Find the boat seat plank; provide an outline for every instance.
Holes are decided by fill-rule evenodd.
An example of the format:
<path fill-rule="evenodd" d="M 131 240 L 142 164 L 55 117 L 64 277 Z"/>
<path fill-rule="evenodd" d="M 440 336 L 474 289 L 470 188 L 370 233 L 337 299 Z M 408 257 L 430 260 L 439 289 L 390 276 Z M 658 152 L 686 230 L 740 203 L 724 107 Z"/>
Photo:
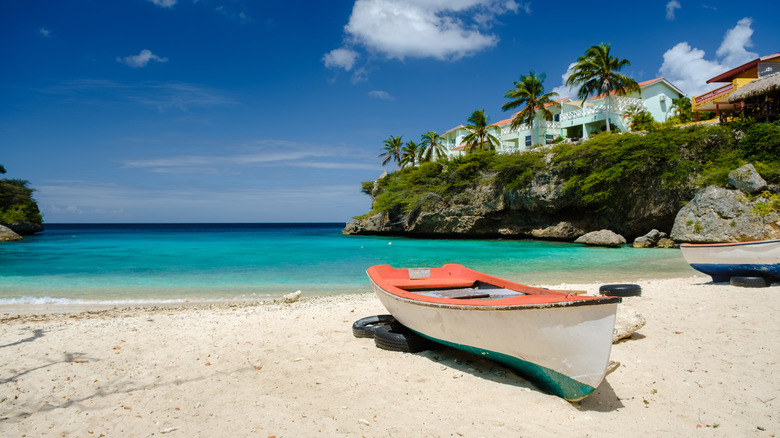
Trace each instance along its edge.
<path fill-rule="evenodd" d="M 401 289 L 435 289 L 458 288 L 468 288 L 474 286 L 475 281 L 461 278 L 422 278 L 420 279 L 393 279 L 390 281 L 392 285 Z"/>

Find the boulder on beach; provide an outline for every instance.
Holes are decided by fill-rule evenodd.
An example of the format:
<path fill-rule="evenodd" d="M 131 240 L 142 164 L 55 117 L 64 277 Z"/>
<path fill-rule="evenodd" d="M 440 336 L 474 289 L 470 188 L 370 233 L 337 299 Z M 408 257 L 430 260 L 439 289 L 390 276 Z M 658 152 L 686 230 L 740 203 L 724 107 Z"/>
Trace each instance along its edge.
<path fill-rule="evenodd" d="M 646 322 L 645 317 L 637 311 L 626 306 L 624 300 L 624 303 L 618 306 L 615 322 L 612 341 L 614 343 L 622 339 L 628 338 L 632 336 L 632 334 L 644 326 Z"/>
<path fill-rule="evenodd" d="M 3 225 L 0 225 L 0 241 L 15 241 L 22 240 L 22 236 L 21 236 L 9 228 Z"/>
<path fill-rule="evenodd" d="M 586 244 L 584 245 L 595 246 L 618 247 L 621 245 L 626 244 L 626 239 L 621 235 L 610 230 L 602 229 L 602 230 L 590 232 L 581 236 L 575 240 L 575 243 Z"/>

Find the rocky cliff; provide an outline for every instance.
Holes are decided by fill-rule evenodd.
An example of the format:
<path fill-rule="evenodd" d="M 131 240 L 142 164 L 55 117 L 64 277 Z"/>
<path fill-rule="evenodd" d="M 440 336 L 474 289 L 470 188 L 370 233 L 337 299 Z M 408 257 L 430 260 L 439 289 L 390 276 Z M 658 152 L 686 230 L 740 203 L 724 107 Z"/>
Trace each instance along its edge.
<path fill-rule="evenodd" d="M 675 220 L 671 233 L 671 239 L 680 242 L 705 243 L 737 242 L 776 239 L 780 239 L 780 213 L 760 208 L 769 204 L 771 195 L 780 193 L 780 187 L 769 186 L 752 165 L 747 164 L 729 174 L 730 188 L 710 186 L 698 192 L 691 201 L 680 210 Z"/>
<path fill-rule="evenodd" d="M 489 182 L 493 179 L 486 175 L 483 183 L 464 190 L 457 203 L 446 201 L 430 193 L 429 208 L 419 208 L 404 212 L 398 208 L 353 221 L 342 231 L 346 234 L 389 234 L 428 237 L 495 238 L 501 237 L 572 241 L 589 232 L 605 229 L 613 230 L 631 240 L 653 229 L 669 232 L 675 242 L 731 242 L 780 238 L 780 215 L 776 212 L 763 215 L 755 213 L 755 207 L 768 201 L 760 196 L 751 196 L 749 192 L 780 193 L 780 187 L 768 186 L 751 166 L 735 170 L 732 174 L 744 176 L 731 178 L 729 188 L 711 186 L 701 190 L 665 188 L 653 180 L 638 178 L 622 191 L 618 210 L 583 209 L 564 189 L 564 180 L 552 173 L 537 173 L 527 187 L 519 190 L 507 190 Z M 371 199 L 378 193 L 376 184 Z"/>
<path fill-rule="evenodd" d="M 491 183 L 490 174 L 483 177 L 484 183 L 466 189 L 456 202 L 449 202 L 432 195 L 431 207 L 404 212 L 399 209 L 381 212 L 368 218 L 356 219 L 344 228 L 344 234 L 396 234 L 426 237 L 463 237 L 467 238 L 492 237 L 529 238 L 571 241 L 590 231 L 609 229 L 630 238 L 640 236 L 652 229 L 670 230 L 680 206 L 692 196 L 692 192 L 663 189 L 652 181 L 636 179 L 621 197 L 619 212 L 584 208 L 564 188 L 564 181 L 556 173 L 536 173 L 528 186 L 518 190 L 510 190 Z M 376 189 L 372 194 L 372 203 L 376 193 Z"/>

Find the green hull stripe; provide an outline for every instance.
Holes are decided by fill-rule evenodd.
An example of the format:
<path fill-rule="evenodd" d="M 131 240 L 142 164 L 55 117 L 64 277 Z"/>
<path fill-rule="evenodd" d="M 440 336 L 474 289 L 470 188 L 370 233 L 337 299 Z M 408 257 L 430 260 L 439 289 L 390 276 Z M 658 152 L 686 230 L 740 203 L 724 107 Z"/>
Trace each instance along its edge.
<path fill-rule="evenodd" d="M 505 354 L 466 345 L 458 344 L 438 339 L 416 332 L 420 335 L 433 341 L 450 347 L 486 358 L 505 365 L 526 377 L 542 389 L 570 401 L 580 400 L 595 390 L 592 386 L 582 383 L 551 369 Z"/>

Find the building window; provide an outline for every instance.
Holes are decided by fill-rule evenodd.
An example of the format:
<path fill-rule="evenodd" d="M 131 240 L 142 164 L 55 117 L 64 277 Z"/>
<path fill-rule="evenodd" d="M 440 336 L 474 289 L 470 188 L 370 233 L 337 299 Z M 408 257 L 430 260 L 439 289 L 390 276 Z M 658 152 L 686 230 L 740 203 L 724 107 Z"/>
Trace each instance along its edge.
<path fill-rule="evenodd" d="M 546 134 L 545 137 L 545 144 L 551 144 L 553 141 L 554 140 L 554 136 L 549 134 Z"/>
<path fill-rule="evenodd" d="M 531 147 L 532 145 L 532 141 L 531 136 L 526 136 L 525 139 L 525 146 L 527 147 Z"/>
<path fill-rule="evenodd" d="M 555 122 L 559 122 L 560 120 L 560 114 L 555 114 L 553 118 Z"/>

